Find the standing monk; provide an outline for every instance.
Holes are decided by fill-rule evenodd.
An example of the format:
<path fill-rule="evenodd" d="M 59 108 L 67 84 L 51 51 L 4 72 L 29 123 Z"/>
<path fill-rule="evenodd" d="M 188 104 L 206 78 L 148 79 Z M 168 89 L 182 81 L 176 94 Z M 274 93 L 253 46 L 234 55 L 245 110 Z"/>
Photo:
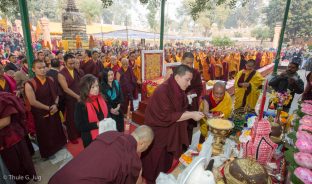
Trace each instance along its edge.
<path fill-rule="evenodd" d="M 4 73 L 4 68 L 2 64 L 0 62 L 0 93 L 1 91 L 4 92 L 15 93 L 16 89 L 16 81 L 10 76 Z"/>
<path fill-rule="evenodd" d="M 36 76 L 25 84 L 25 91 L 27 99 L 31 106 L 31 110 L 34 120 L 36 128 L 36 132 L 40 153 L 42 158 L 48 158 L 53 155 L 63 147 L 67 143 L 66 138 L 63 129 L 59 113 L 58 106 L 59 100 L 57 83 L 51 78 L 46 76 L 46 67 L 45 63 L 38 60 L 34 60 L 32 69 Z"/>
<path fill-rule="evenodd" d="M 211 65 L 213 78 L 211 79 L 216 80 L 221 80 L 221 79 L 223 75 L 223 66 L 222 64 L 220 55 L 219 55 L 215 57 L 213 55 L 211 58 Z"/>
<path fill-rule="evenodd" d="M 75 68 L 75 63 L 74 56 L 70 54 L 66 54 L 64 57 L 65 64 L 65 68 L 64 68 L 60 71 L 58 75 L 58 79 L 59 83 L 65 94 L 65 113 L 66 119 L 65 124 L 67 128 L 67 132 L 69 140 L 74 144 L 78 143 L 77 139 L 80 135 L 78 131 L 75 126 L 74 119 L 74 108 L 78 100 L 79 101 L 80 101 L 79 90 L 79 82 L 81 77 L 79 73 Z"/>
<path fill-rule="evenodd" d="M 85 59 L 81 64 L 80 68 L 84 71 L 84 74 L 92 74 L 97 77 L 100 77 L 100 73 L 103 69 L 103 65 L 98 59 L 98 52 L 96 51 L 91 52 L 90 50 L 86 50 L 85 53 Z"/>
<path fill-rule="evenodd" d="M 187 97 L 185 91 L 191 84 L 191 82 L 193 75 L 193 69 L 185 65 L 180 65 L 175 68 L 173 75 L 156 89 L 149 101 L 145 113 L 145 124 L 149 126 L 153 129 L 155 135 L 153 144 L 151 146 L 147 151 L 142 154 L 143 173 L 143 177 L 147 180 L 147 184 L 154 184 L 160 172 L 167 172 L 171 166 L 174 158 L 178 160 L 184 149 L 188 147 L 189 143 L 187 128 L 188 124 L 187 120 L 192 119 L 197 121 L 204 117 L 203 113 L 196 111 L 187 111 L 188 106 Z"/>
<path fill-rule="evenodd" d="M 2 175 L 2 179 L 7 180 L 13 180 L 12 183 L 14 182 L 14 178 L 10 179 L 13 175 L 16 179 L 16 184 L 26 184 L 31 179 L 36 178 L 36 173 L 30 152 L 27 146 L 27 143 L 25 139 L 26 132 L 25 125 L 25 118 L 26 118 L 24 105 L 22 103 L 16 96 L 10 93 L 0 92 L 0 154 L 7 168 L 10 173 L 10 176 Z M 10 181 L 7 183 L 11 183 Z"/>
<path fill-rule="evenodd" d="M 262 83 L 264 80 L 263 76 L 257 71 L 255 69 L 256 65 L 256 61 L 254 60 L 248 60 L 246 64 L 246 69 L 242 70 L 236 75 L 235 80 L 234 87 L 235 85 L 235 96 L 234 109 L 239 109 L 237 108 L 244 107 L 242 108 L 248 107 L 252 109 L 254 109 L 258 100 L 260 94 L 261 86 L 262 88 Z"/>
<path fill-rule="evenodd" d="M 193 69 L 193 78 L 192 78 L 190 86 L 186 89 L 185 93 L 187 94 L 188 98 L 193 99 L 189 101 L 188 111 L 198 111 L 199 109 L 199 101 L 203 88 L 201 77 L 201 75 L 199 71 L 195 69 Z M 194 55 L 190 52 L 185 52 L 182 58 L 182 64 L 184 64 L 192 68 L 193 63 L 194 59 Z M 189 142 L 191 143 L 192 140 L 193 130 L 194 127 L 197 127 L 197 121 L 192 120 L 194 119 L 189 119 L 188 122 L 188 132 Z M 196 94 L 196 97 L 193 98 L 190 96 L 194 94 Z"/>
<path fill-rule="evenodd" d="M 118 72 L 116 75 L 116 78 L 119 82 L 123 93 L 124 100 L 122 106 L 121 104 L 121 108 L 124 114 L 126 114 L 128 109 L 129 103 L 130 105 L 130 110 L 133 111 L 134 109 L 133 105 L 133 101 L 134 97 L 135 89 L 137 86 L 137 80 L 134 74 L 132 69 L 129 65 L 128 59 L 124 58 L 121 60 L 122 66 L 122 67 Z"/>

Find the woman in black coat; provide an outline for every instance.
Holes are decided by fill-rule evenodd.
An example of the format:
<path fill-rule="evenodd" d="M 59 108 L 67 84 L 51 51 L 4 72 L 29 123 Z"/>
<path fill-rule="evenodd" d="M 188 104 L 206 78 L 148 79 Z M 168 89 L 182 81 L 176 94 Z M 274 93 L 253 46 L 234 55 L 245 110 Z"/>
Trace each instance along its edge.
<path fill-rule="evenodd" d="M 118 81 L 114 79 L 114 73 L 112 69 L 110 68 L 105 68 L 103 72 L 101 84 L 101 91 L 104 96 L 105 96 L 110 115 L 110 117 L 116 121 L 116 126 L 118 131 L 120 132 L 124 132 L 124 118 L 123 113 L 120 107 L 123 101 L 123 97 L 121 89 Z"/>

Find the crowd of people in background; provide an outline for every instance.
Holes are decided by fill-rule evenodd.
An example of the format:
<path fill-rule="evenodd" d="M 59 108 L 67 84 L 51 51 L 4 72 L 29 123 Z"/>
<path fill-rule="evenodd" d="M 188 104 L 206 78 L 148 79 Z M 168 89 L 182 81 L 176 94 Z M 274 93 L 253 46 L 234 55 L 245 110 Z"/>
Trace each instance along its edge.
<path fill-rule="evenodd" d="M 99 49 L 69 51 L 65 52 L 61 49 L 52 51 L 44 49 L 34 51 L 35 60 L 31 62 L 27 61 L 23 45 L 23 37 L 17 33 L 0 33 L 0 140 L 0 153 L 4 163 L 12 175 L 25 175 L 36 176 L 31 157 L 34 151 L 30 143 L 30 138 L 36 138 L 39 148 L 42 159 L 53 158 L 54 154 L 65 146 L 69 142 L 76 145 L 81 136 L 85 149 L 93 142 L 98 134 L 99 121 L 111 117 L 116 123 L 117 131 L 124 132 L 124 118 L 129 110 L 134 112 L 133 101 L 137 99 L 142 87 L 141 54 L 143 47 L 129 48 L 125 46 L 103 46 Z M 165 47 L 164 57 L 165 63 L 171 63 L 186 62 L 185 58 L 190 58 L 189 66 L 185 69 L 191 74 L 194 70 L 188 69 L 193 67 L 198 73 L 198 79 L 200 86 L 202 81 L 217 80 L 227 81 L 232 79 L 239 80 L 237 88 L 246 86 L 246 90 L 250 85 L 245 80 L 239 81 L 243 74 L 242 70 L 248 67 L 253 71 L 272 63 L 275 57 L 275 51 L 258 48 L 232 48 L 198 47 L 180 44 Z M 312 62 L 308 52 L 302 49 L 285 49 L 282 54 L 283 59 L 291 60 L 288 70 L 275 78 L 270 84 L 278 90 L 292 90 L 293 94 L 304 94 L 302 98 L 311 99 L 312 89 L 312 77 L 311 72 L 307 77 L 308 83 L 304 91 L 304 85 L 297 73 L 298 69 L 303 66 L 308 70 Z M 153 136 L 151 132 L 148 136 L 148 143 L 139 149 L 142 153 L 151 142 Z M 255 89 L 259 91 L 263 78 L 259 77 L 259 82 Z M 250 104 L 248 100 L 241 98 L 242 102 Z M 196 121 L 203 116 L 197 114 Z M 16 183 L 25 183 L 26 181 L 20 180 Z M 133 136 L 139 141 L 137 137 L 137 133 Z M 153 46 L 146 49 L 155 49 Z M 260 75 L 254 71 L 254 75 Z M 27 65 L 32 62 L 32 66 Z M 145 127 L 146 131 L 151 131 Z"/>

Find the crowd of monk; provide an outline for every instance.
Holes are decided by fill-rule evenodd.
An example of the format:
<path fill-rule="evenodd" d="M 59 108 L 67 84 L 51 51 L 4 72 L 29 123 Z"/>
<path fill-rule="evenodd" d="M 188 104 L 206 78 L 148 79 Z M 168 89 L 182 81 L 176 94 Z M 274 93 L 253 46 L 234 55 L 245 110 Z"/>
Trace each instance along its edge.
<path fill-rule="evenodd" d="M 242 51 L 230 50 L 225 50 L 209 49 L 201 50 L 197 49 L 192 52 L 194 56 L 194 68 L 200 71 L 204 80 L 206 81 L 219 79 L 226 81 L 229 79 L 233 79 L 237 73 L 239 71 L 243 69 L 245 65 L 246 61 L 252 59 L 256 61 L 256 70 L 262 67 L 272 63 L 275 56 L 275 52 L 271 51 L 263 51 L 250 49 Z M 167 63 L 180 62 L 185 51 L 182 49 L 167 49 L 165 56 L 165 60 Z"/>
<path fill-rule="evenodd" d="M 0 65 L 0 90 L 1 94 L 0 123 L 0 140 L 1 156 L 10 173 L 15 176 L 22 175 L 36 176 L 31 156 L 33 151 L 28 135 L 35 136 L 38 142 L 41 157 L 45 159 L 51 158 L 58 151 L 69 141 L 73 144 L 77 144 L 80 135 L 87 150 L 71 162 L 52 179 L 51 183 L 73 182 L 82 184 L 84 179 L 82 175 L 90 172 L 82 172 L 78 177 L 81 181 L 76 178 L 69 179 L 70 175 L 64 176 L 66 172 L 73 174 L 72 169 L 77 168 L 78 161 L 73 161 L 77 159 L 85 160 L 101 148 L 90 145 L 102 144 L 109 145 L 116 142 L 125 146 L 122 154 L 116 156 L 114 160 L 130 159 L 126 162 L 137 169 L 131 170 L 126 170 L 113 176 L 108 173 L 98 173 L 98 177 L 111 178 L 103 181 L 119 183 L 132 183 L 138 178 L 141 165 L 139 161 L 131 162 L 131 158 L 123 156 L 128 150 L 142 152 L 143 175 L 148 183 L 154 183 L 159 173 L 168 171 L 174 159 L 177 159 L 189 144 L 191 140 L 193 127 L 197 126 L 197 122 L 210 112 L 223 112 L 227 117 L 232 110 L 228 106 L 232 101 L 226 91 L 225 83 L 216 83 L 211 94 L 202 98 L 206 101 L 203 112 L 199 111 L 200 94 L 203 89 L 202 80 L 223 79 L 235 78 L 235 85 L 242 98 L 235 101 L 235 108 L 250 105 L 255 106 L 263 79 L 256 69 L 272 62 L 274 53 L 266 51 L 246 51 L 243 55 L 239 52 L 227 52 L 223 55 L 220 51 L 198 50 L 190 52 L 171 49 L 165 52 L 165 62 L 182 62 L 155 92 L 151 98 L 145 114 L 147 127 L 139 127 L 142 132 L 138 131 L 133 134 L 134 139 L 120 134 L 105 133 L 100 135 L 103 139 L 93 137 L 92 130 L 97 129 L 99 120 L 110 117 L 116 120 L 118 131 L 123 133 L 123 115 L 127 113 L 129 107 L 133 111 L 133 100 L 138 98 L 141 84 L 141 62 L 140 51 L 124 51 L 115 56 L 113 52 L 101 53 L 97 50 L 63 54 L 62 52 L 57 52 L 52 60 L 50 54 L 42 51 L 37 52 L 33 65 L 29 66 L 25 57 L 18 62 L 14 54 L 8 56 L 9 62 Z M 197 94 L 190 103 L 187 99 L 189 95 Z M 15 181 L 17 183 L 27 183 L 27 179 Z M 34 74 L 32 79 L 29 74 L 29 67 Z M 105 140 L 105 136 L 111 136 L 109 140 Z M 83 124 L 81 119 L 86 120 L 87 124 Z M 62 121 L 66 127 L 64 132 Z M 100 94 L 106 96 L 104 100 Z M 99 162 L 95 159 L 93 163 Z M 91 163 L 90 168 L 94 168 Z"/>

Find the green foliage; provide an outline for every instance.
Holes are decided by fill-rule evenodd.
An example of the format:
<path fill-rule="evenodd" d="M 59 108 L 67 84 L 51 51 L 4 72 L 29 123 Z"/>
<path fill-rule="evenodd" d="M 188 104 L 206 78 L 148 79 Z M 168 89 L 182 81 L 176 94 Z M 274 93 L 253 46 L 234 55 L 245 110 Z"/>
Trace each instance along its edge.
<path fill-rule="evenodd" d="M 234 43 L 230 38 L 225 36 L 226 37 L 213 37 L 211 43 L 212 45 L 221 47 L 230 46 L 234 44 Z"/>
<path fill-rule="evenodd" d="M 257 27 L 251 31 L 251 36 L 256 38 L 257 40 L 261 40 L 261 43 L 265 40 L 274 36 L 269 33 L 271 33 L 269 28 L 267 27 Z"/>
<path fill-rule="evenodd" d="M 61 19 L 62 13 L 66 5 L 67 1 L 55 0 L 46 1 L 38 0 L 30 0 L 32 1 L 28 1 L 28 7 L 30 19 L 33 25 L 35 25 L 39 19 L 45 16 L 46 17 L 50 20 L 53 21 L 61 21 Z"/>
<path fill-rule="evenodd" d="M 227 28 L 233 28 L 244 27 L 252 25 L 257 23 L 260 17 L 261 13 L 261 11 L 259 11 L 259 6 L 262 6 L 262 0 L 251 0 L 246 3 L 245 6 L 236 6 L 230 13 L 224 25 Z M 238 3 L 236 4 L 241 4 L 245 2 L 242 0 L 238 0 Z"/>
<path fill-rule="evenodd" d="M 191 8 L 191 9 L 190 13 L 193 19 L 193 20 L 197 20 L 199 17 L 200 13 L 206 11 L 204 10 L 209 10 L 213 9 L 213 7 L 222 5 L 223 4 L 231 8 L 233 8 L 237 5 L 239 1 L 237 0 L 218 0 L 215 2 L 213 2 L 209 0 L 195 0 L 189 4 Z M 242 5 L 244 5 L 250 0 L 242 0 Z"/>
<path fill-rule="evenodd" d="M 102 2 L 99 0 L 78 0 L 77 2 L 77 6 L 78 8 L 85 16 L 87 23 L 96 22 L 100 22 L 100 19 L 103 8 L 100 6 L 98 5 Z"/>
<path fill-rule="evenodd" d="M 149 12 L 148 11 L 147 17 L 148 23 L 150 27 L 150 29 L 154 31 L 155 32 L 156 32 L 158 27 L 159 27 L 158 25 L 158 21 L 156 19 L 156 15 L 160 5 L 155 1 L 149 1 L 148 4 L 147 8 Z"/>
<path fill-rule="evenodd" d="M 234 32 L 234 37 L 238 38 L 242 37 L 242 33 L 238 32 Z"/>
<path fill-rule="evenodd" d="M 0 14 L 2 17 L 6 17 L 10 20 L 14 20 L 18 15 L 19 17 L 19 11 L 18 0 L 0 0 Z"/>
<path fill-rule="evenodd" d="M 292 132 L 287 135 L 290 139 L 294 140 L 298 139 L 296 137 L 296 132 Z"/>
<path fill-rule="evenodd" d="M 287 22 L 286 30 L 285 31 L 288 37 L 288 38 L 293 39 L 301 37 L 311 37 L 312 35 L 312 31 L 311 27 L 312 23 L 312 5 L 311 0 L 301 0 L 299 1 L 291 1 L 291 4 L 289 12 L 289 16 Z M 274 0 L 270 1 L 269 6 L 263 11 L 266 15 L 266 24 L 270 27 L 273 31 L 275 26 L 277 22 L 282 22 L 285 9 L 286 5 L 286 0 Z"/>
<path fill-rule="evenodd" d="M 312 45 L 309 45 L 308 48 L 310 50 L 312 50 Z"/>

